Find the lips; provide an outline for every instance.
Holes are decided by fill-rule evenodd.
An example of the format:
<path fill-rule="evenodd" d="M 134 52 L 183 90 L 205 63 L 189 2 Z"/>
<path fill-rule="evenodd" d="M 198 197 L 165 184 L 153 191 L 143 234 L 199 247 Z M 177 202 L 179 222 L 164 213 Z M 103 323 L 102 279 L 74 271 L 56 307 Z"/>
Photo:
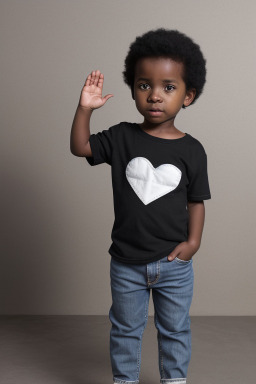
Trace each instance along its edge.
<path fill-rule="evenodd" d="M 148 113 L 151 115 L 149 116 L 160 116 L 163 112 L 162 110 L 158 109 L 151 109 L 149 111 L 148 109 Z"/>

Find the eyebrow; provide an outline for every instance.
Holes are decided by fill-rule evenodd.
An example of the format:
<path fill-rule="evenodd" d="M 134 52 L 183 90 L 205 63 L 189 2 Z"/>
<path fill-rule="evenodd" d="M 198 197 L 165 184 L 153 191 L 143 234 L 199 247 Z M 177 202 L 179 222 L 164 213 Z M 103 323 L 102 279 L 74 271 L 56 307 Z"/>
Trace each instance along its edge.
<path fill-rule="evenodd" d="M 170 79 L 166 79 L 161 81 L 164 83 L 179 83 L 175 80 Z M 144 78 L 138 78 L 137 81 L 150 81 L 150 79 Z"/>

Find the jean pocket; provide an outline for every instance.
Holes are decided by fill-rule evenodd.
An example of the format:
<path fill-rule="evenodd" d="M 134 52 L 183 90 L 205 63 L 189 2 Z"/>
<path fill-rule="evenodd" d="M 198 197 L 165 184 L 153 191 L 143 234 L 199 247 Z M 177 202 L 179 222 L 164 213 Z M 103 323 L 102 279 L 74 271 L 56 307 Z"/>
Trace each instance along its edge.
<path fill-rule="evenodd" d="M 188 264 L 192 262 L 192 258 L 189 260 L 183 260 L 177 257 L 176 256 L 174 260 L 178 263 L 181 264 Z"/>

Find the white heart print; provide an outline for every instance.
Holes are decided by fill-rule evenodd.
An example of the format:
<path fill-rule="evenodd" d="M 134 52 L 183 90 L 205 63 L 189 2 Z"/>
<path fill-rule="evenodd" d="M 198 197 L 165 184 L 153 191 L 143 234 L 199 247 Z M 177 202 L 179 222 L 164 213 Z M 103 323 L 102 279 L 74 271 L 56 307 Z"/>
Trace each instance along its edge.
<path fill-rule="evenodd" d="M 171 164 L 163 164 L 156 168 L 155 168 L 147 158 L 143 157 L 136 157 L 131 160 L 128 164 L 126 168 L 126 176 L 128 181 L 136 194 L 145 205 L 150 203 L 172 191 L 179 185 L 181 179 L 182 173 L 180 169 L 175 166 Z"/>

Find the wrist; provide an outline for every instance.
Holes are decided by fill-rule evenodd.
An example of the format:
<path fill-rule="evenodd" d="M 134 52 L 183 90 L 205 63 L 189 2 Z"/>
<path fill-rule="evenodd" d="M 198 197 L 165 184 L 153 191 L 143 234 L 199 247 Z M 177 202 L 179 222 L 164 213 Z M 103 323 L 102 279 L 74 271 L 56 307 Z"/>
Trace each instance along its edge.
<path fill-rule="evenodd" d="M 199 241 L 196 239 L 195 239 L 191 238 L 193 239 L 189 239 L 188 238 L 187 243 L 197 251 L 200 247 L 200 241 Z"/>
<path fill-rule="evenodd" d="M 88 113 L 92 113 L 94 109 L 90 108 L 91 107 L 86 107 L 79 104 L 78 103 L 78 107 L 77 108 L 82 111 Z"/>

